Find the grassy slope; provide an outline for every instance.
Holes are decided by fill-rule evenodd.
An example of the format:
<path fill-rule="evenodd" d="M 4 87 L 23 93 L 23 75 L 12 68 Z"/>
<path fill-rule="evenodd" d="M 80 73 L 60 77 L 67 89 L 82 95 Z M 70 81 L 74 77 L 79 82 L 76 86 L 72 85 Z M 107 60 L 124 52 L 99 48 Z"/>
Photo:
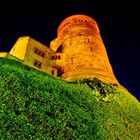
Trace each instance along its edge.
<path fill-rule="evenodd" d="M 0 59 L 0 138 L 3 140 L 7 140 L 11 139 L 16 140 L 35 139 L 39 140 L 46 139 L 56 139 L 60 140 L 64 139 L 95 140 L 138 140 L 140 137 L 140 104 L 136 98 L 120 89 L 111 85 L 107 85 L 101 82 L 96 80 L 92 81 L 81 81 L 73 83 L 68 83 L 59 79 L 54 78 L 45 74 L 31 69 L 17 62 L 10 60 Z"/>

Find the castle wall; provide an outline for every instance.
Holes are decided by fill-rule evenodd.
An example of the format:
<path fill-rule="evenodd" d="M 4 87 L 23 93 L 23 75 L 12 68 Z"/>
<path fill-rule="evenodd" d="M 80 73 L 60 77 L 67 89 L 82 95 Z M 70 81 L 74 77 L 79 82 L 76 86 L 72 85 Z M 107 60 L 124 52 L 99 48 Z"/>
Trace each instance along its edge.
<path fill-rule="evenodd" d="M 50 56 L 48 55 L 52 54 L 56 53 L 55 52 L 39 42 L 32 39 L 30 39 L 28 45 L 26 52 L 24 61 L 22 62 L 24 63 L 29 66 L 30 66 L 34 68 L 42 71 L 52 75 L 55 76 L 57 76 L 57 69 L 53 68 L 52 65 L 54 65 L 50 60 Z"/>
<path fill-rule="evenodd" d="M 0 52 L 0 58 L 6 58 L 8 54 L 7 52 Z"/>
<path fill-rule="evenodd" d="M 65 65 L 61 65 L 61 69 L 63 69 L 63 72 L 61 76 L 63 79 L 67 80 L 86 79 L 97 78 L 103 81 L 110 83 L 115 83 L 119 84 L 117 80 L 114 75 L 113 71 L 108 58 L 107 53 L 100 34 L 97 23 L 92 19 L 89 17 L 82 15 L 75 15 L 65 19 L 60 25 L 58 28 L 57 38 L 52 41 L 50 46 L 53 49 L 57 52 L 61 49 L 61 52 L 65 54 Z"/>
<path fill-rule="evenodd" d="M 25 55 L 27 46 L 28 46 L 29 37 L 28 36 L 26 37 L 22 37 L 18 38 L 18 39 L 10 51 L 9 54 L 12 55 L 17 58 L 21 60 L 24 60 Z"/>

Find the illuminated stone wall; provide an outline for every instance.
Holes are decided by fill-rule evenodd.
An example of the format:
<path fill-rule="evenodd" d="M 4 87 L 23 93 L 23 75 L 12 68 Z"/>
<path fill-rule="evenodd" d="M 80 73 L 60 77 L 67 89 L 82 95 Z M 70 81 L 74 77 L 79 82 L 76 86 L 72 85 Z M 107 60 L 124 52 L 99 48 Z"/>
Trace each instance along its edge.
<path fill-rule="evenodd" d="M 58 28 L 57 34 L 57 38 L 52 41 L 50 45 L 50 48 L 57 52 L 65 54 L 65 65 L 60 65 L 63 70 L 61 77 L 66 80 L 87 79 L 97 78 L 103 81 L 110 83 L 115 83 L 119 84 L 113 73 L 103 42 L 100 34 L 98 26 L 96 22 L 96 21 L 89 17 L 84 15 L 75 15 L 65 19 L 60 25 Z"/>
<path fill-rule="evenodd" d="M 9 54 L 12 55 L 17 58 L 21 60 L 24 60 L 26 51 L 28 45 L 29 37 L 20 37 L 16 42 L 10 51 Z"/>
<path fill-rule="evenodd" d="M 23 61 L 21 62 L 29 66 L 42 71 L 52 75 L 55 76 L 57 75 L 57 69 L 53 68 L 52 65 L 56 65 L 52 62 L 51 63 L 49 54 L 54 54 L 55 52 L 39 42 L 27 36 L 28 37 L 20 37 L 15 44 L 11 50 L 9 54 L 19 59 Z"/>
<path fill-rule="evenodd" d="M 8 54 L 7 52 L 0 52 L 0 58 L 5 58 L 9 55 Z"/>

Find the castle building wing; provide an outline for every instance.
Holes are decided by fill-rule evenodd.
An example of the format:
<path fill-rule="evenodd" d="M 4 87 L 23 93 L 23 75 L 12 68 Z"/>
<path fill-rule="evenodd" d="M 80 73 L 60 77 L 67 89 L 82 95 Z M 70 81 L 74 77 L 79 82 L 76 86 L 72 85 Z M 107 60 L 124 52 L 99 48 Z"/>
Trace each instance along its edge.
<path fill-rule="evenodd" d="M 42 71 L 54 76 L 57 76 L 57 70 L 54 66 L 53 68 L 55 62 L 51 62 L 50 59 L 50 55 L 55 54 L 55 51 L 52 50 L 43 44 L 28 36 L 24 36 L 26 37 L 20 37 L 16 42 L 11 50 L 9 54 L 10 54 L 9 58 L 12 58 L 12 56 L 16 58 L 24 64 L 34 68 L 38 70 Z"/>

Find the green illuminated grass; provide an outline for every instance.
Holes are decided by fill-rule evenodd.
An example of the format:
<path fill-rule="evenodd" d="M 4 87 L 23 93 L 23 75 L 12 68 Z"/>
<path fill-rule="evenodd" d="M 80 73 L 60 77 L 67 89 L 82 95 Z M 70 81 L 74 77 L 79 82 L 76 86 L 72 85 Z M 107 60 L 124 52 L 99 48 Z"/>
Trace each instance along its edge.
<path fill-rule="evenodd" d="M 57 78 L 52 77 L 48 75 L 35 70 L 21 64 L 15 61 L 4 59 L 0 59 L 0 140 L 56 140 L 103 140 L 139 140 L 140 136 L 140 104 L 136 98 L 129 93 L 117 87 L 103 83 L 95 79 L 91 81 L 87 80 L 80 81 L 76 81 L 73 83 L 68 83 Z"/>

